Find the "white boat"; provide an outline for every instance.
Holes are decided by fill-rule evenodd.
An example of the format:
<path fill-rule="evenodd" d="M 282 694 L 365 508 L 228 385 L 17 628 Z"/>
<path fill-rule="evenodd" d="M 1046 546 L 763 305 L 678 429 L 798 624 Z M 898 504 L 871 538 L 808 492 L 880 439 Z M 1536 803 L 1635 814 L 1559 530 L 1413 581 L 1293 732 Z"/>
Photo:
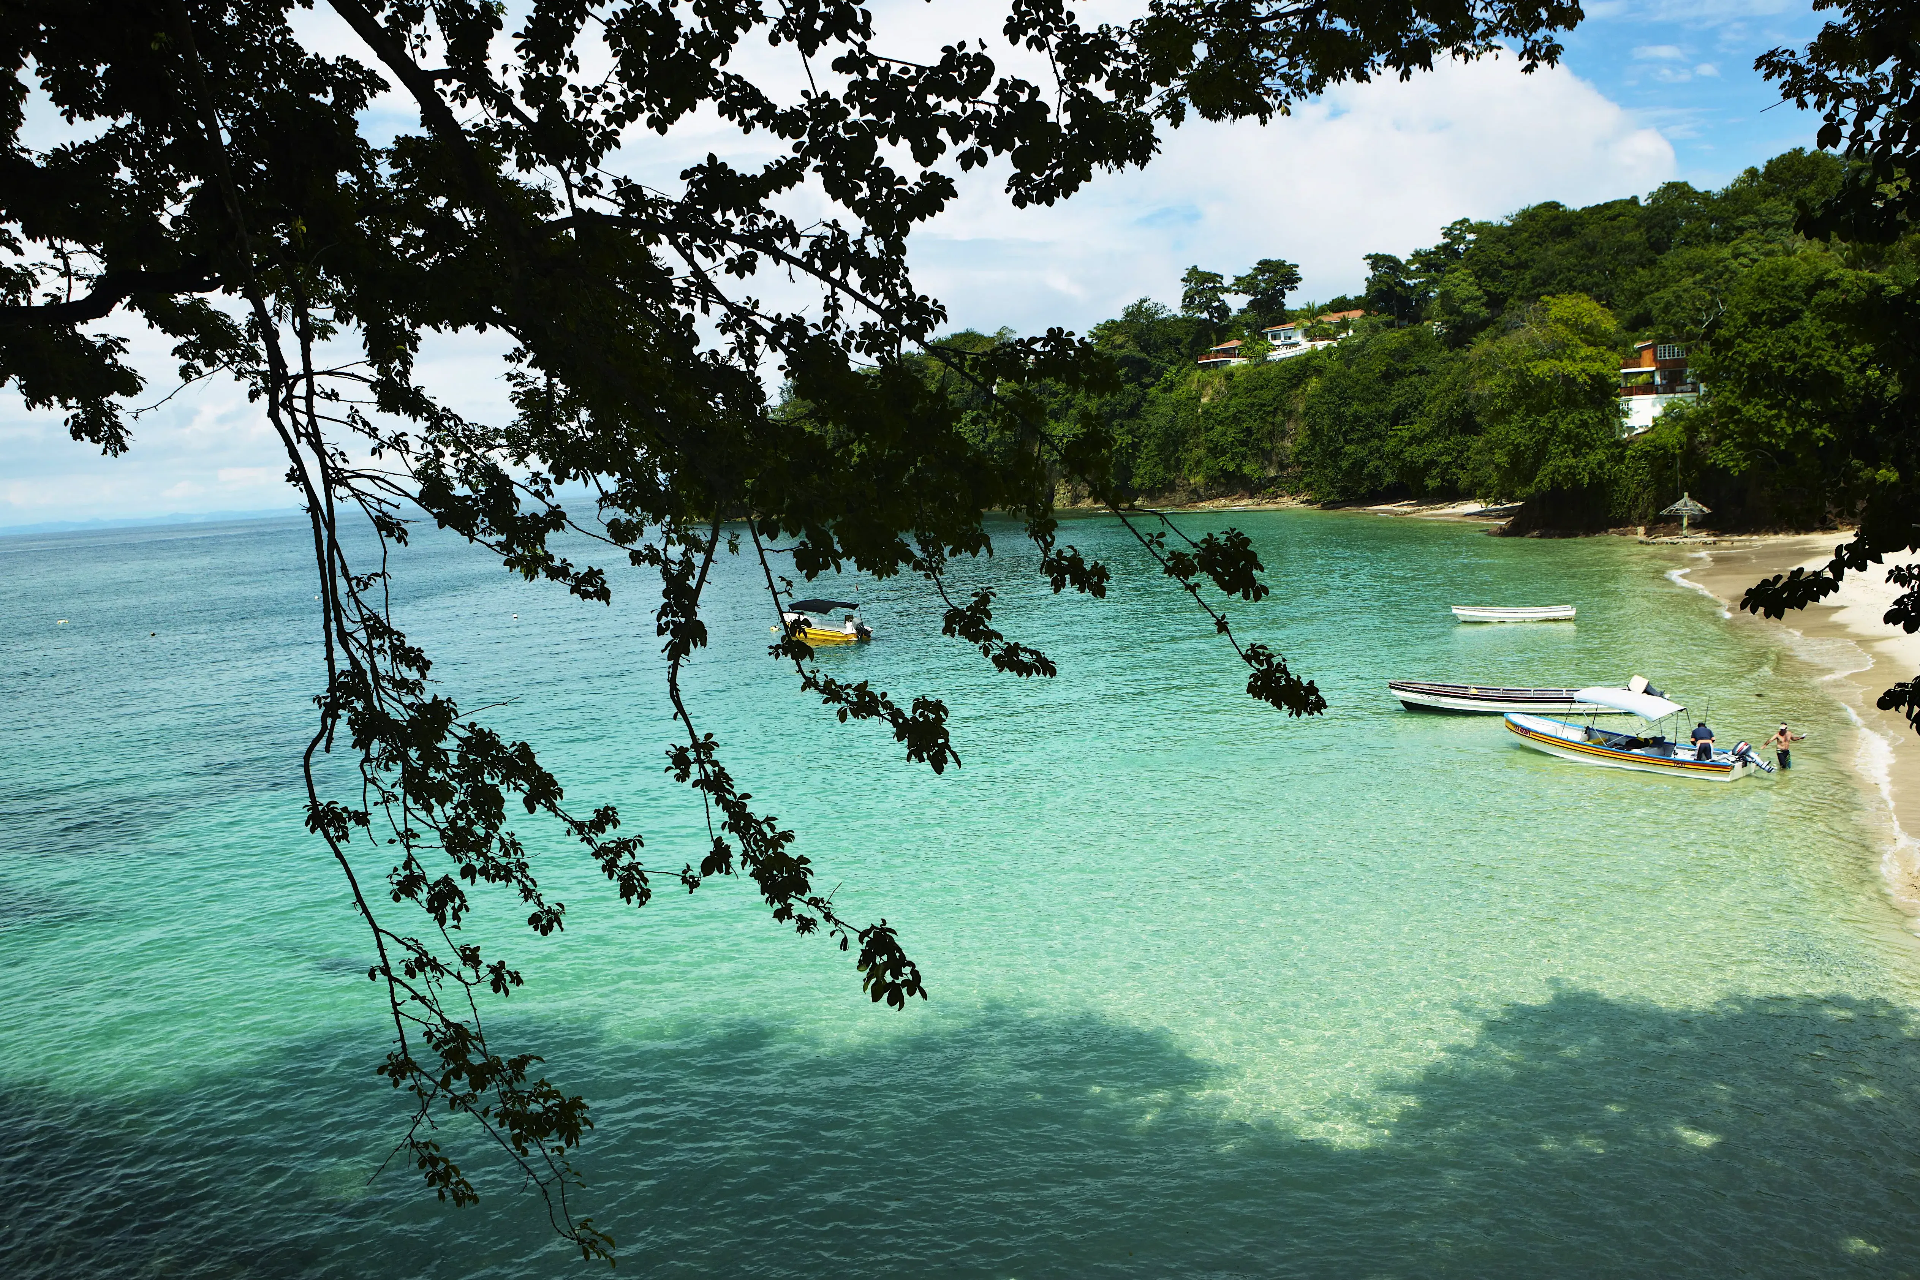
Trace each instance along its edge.
<path fill-rule="evenodd" d="M 1465 714 L 1504 714 L 1510 710 L 1541 714 L 1627 714 L 1616 709 L 1580 701 L 1577 689 L 1479 686 L 1416 681 L 1389 681 L 1387 687 L 1408 711 Z M 1644 679 L 1636 678 L 1644 688 Z"/>
<path fill-rule="evenodd" d="M 1548 754 L 1583 763 L 1709 781 L 1730 781 L 1760 771 L 1773 773 L 1773 766 L 1760 759 L 1745 741 L 1730 750 L 1711 750 L 1706 759 L 1697 758 L 1694 745 L 1670 740 L 1660 728 L 1662 721 L 1684 714 L 1687 708 L 1653 692 L 1596 687 L 1577 690 L 1576 698 L 1638 716 L 1647 723 L 1648 733 L 1623 733 L 1523 712 L 1511 712 L 1505 715 L 1505 727 L 1527 746 Z"/>
<path fill-rule="evenodd" d="M 1556 606 L 1518 607 L 1470 606 L 1452 606 L 1451 610 L 1459 621 L 1482 623 L 1555 621 L 1575 619 L 1576 609 L 1571 605 Z"/>

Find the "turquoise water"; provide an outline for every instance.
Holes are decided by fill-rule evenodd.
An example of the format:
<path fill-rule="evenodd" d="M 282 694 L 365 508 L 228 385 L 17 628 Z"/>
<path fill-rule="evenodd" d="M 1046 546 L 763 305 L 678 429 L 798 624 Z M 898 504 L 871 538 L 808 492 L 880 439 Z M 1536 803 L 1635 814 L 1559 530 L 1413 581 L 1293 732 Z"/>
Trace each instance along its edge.
<path fill-rule="evenodd" d="M 1492 540 L 1474 526 L 1293 511 L 1234 514 L 1265 556 L 1277 598 L 1233 611 L 1244 636 L 1280 647 L 1333 704 L 1324 719 L 1291 722 L 1240 694 L 1245 672 L 1104 519 L 1072 522 L 1068 539 L 1113 561 L 1122 584 L 1105 603 L 1052 598 L 1009 532 L 998 559 L 962 566 L 961 583 L 1002 587 L 1004 623 L 1061 662 L 1057 681 L 1018 683 L 938 634 L 937 613 L 907 582 L 864 587 L 876 644 L 821 655 L 835 674 L 948 697 L 964 769 L 933 778 L 870 728 L 838 726 L 765 659 L 766 613 L 743 561 L 721 566 L 711 607 L 717 642 L 690 673 L 694 711 L 744 786 L 794 827 L 851 917 L 896 923 L 925 969 L 933 999 L 899 1014 L 867 1004 L 845 956 L 773 926 L 742 883 L 623 910 L 572 847 L 544 833 L 543 875 L 570 907 L 563 937 L 520 936 L 508 903 L 478 930 L 509 945 L 529 980 L 493 1027 L 545 1053 L 552 1076 L 595 1102 L 582 1206 L 621 1242 L 622 1270 L 664 1275 L 1905 1275 L 1920 1272 L 1917 941 L 1882 892 L 1862 797 L 1839 759 L 1809 750 L 1790 778 L 1711 786 L 1577 767 L 1514 746 L 1496 721 L 1404 714 L 1381 687 L 1393 676 L 1531 684 L 1652 678 L 1737 740 L 1789 717 L 1834 744 L 1846 720 L 1804 670 L 1662 575 L 1671 553 L 1612 540 Z M 277 523 L 0 539 L 0 1175 L 0 1269 L 12 1276 L 542 1276 L 574 1271 L 531 1199 L 496 1172 L 464 1211 L 423 1199 L 404 1168 L 367 1182 L 393 1138 L 401 1104 L 371 1076 L 386 1039 L 339 880 L 298 824 L 297 763 L 317 667 L 302 525 Z M 456 542 L 432 534 L 402 556 L 401 622 L 437 652 L 447 691 L 535 743 L 580 806 L 615 801 L 666 870 L 698 855 L 697 805 L 660 772 L 668 727 L 644 580 L 608 610 L 519 582 Z M 1577 625 L 1459 627 L 1445 610 L 1455 603 L 1576 603 Z"/>

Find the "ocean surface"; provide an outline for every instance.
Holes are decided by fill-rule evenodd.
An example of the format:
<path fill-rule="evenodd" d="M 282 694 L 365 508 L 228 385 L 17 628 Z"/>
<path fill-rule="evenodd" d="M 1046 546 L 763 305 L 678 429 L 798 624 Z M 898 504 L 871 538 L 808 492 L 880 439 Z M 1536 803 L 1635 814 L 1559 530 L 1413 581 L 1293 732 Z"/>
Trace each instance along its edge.
<path fill-rule="evenodd" d="M 1112 598 L 1052 597 L 1010 524 L 994 558 L 956 566 L 956 585 L 1000 588 L 1000 623 L 1060 662 L 1057 680 L 1017 681 L 939 633 L 938 609 L 913 581 L 826 583 L 805 591 L 858 592 L 877 641 L 819 657 L 836 676 L 948 699 L 963 768 L 935 778 L 872 726 L 840 726 L 767 657 L 769 611 L 746 560 L 722 561 L 708 605 L 716 639 L 688 673 L 692 709 L 743 786 L 791 826 L 849 917 L 893 923 L 923 966 L 932 998 L 899 1013 L 867 1002 L 848 956 L 772 923 L 745 881 L 623 908 L 577 847 L 528 825 L 544 880 L 569 907 L 564 934 L 534 938 L 509 902 L 487 901 L 472 928 L 528 976 L 489 1028 L 595 1107 L 573 1204 L 619 1240 L 621 1273 L 661 1276 L 1767 1276 L 1920 1274 L 1920 943 L 1882 888 L 1869 800 L 1847 771 L 1844 712 L 1790 655 L 1665 574 L 1673 553 L 1615 540 L 1496 540 L 1476 525 L 1283 510 L 1180 517 L 1193 530 L 1239 524 L 1266 558 L 1274 598 L 1231 608 L 1242 637 L 1275 645 L 1328 696 L 1326 717 L 1292 721 L 1244 696 L 1245 668 L 1107 518 L 1069 521 L 1064 538 L 1115 565 Z M 324 848 L 301 832 L 298 763 L 320 677 L 305 527 L 267 522 L 0 538 L 0 1272 L 8 1276 L 539 1277 L 580 1273 L 529 1194 L 477 1153 L 478 1207 L 437 1204 L 406 1167 L 371 1177 L 398 1135 L 405 1107 L 372 1073 L 388 1047 L 365 944 Z M 701 855 L 699 802 L 662 772 L 669 724 L 647 578 L 618 571 L 610 609 L 512 578 L 485 555 L 431 530 L 396 558 L 399 621 L 434 653 L 443 690 L 537 748 L 580 808 L 614 802 L 666 874 Z M 1637 671 L 1710 718 L 1722 741 L 1759 740 L 1783 717 L 1813 732 L 1791 776 L 1711 786 L 1582 767 L 1525 751 L 1492 719 L 1408 715 L 1382 687 L 1394 676 L 1524 684 L 1621 682 Z M 1450 603 L 1576 603 L 1576 625 L 1456 626 Z"/>

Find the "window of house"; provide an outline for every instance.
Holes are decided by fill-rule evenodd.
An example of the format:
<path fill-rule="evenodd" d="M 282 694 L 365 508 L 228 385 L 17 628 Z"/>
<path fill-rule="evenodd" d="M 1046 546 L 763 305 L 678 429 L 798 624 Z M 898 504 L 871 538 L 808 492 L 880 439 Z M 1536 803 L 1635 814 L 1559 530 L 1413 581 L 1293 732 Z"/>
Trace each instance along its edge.
<path fill-rule="evenodd" d="M 1657 344 L 1654 358 L 1658 360 L 1666 360 L 1684 358 L 1686 354 L 1686 349 L 1683 345 L 1675 344 Z"/>

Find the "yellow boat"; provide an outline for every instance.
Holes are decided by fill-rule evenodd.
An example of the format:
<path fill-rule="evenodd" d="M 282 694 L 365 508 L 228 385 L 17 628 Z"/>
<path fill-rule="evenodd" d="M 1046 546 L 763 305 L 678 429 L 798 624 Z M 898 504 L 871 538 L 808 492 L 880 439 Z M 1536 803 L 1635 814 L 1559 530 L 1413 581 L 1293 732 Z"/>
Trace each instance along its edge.
<path fill-rule="evenodd" d="M 815 647 L 866 642 L 872 640 L 872 631 L 858 615 L 856 603 L 811 598 L 792 602 L 783 612 L 783 619 L 790 628 L 798 625 L 798 635 L 809 645 Z M 836 623 L 832 616 L 835 612 L 841 614 L 843 619 Z"/>

